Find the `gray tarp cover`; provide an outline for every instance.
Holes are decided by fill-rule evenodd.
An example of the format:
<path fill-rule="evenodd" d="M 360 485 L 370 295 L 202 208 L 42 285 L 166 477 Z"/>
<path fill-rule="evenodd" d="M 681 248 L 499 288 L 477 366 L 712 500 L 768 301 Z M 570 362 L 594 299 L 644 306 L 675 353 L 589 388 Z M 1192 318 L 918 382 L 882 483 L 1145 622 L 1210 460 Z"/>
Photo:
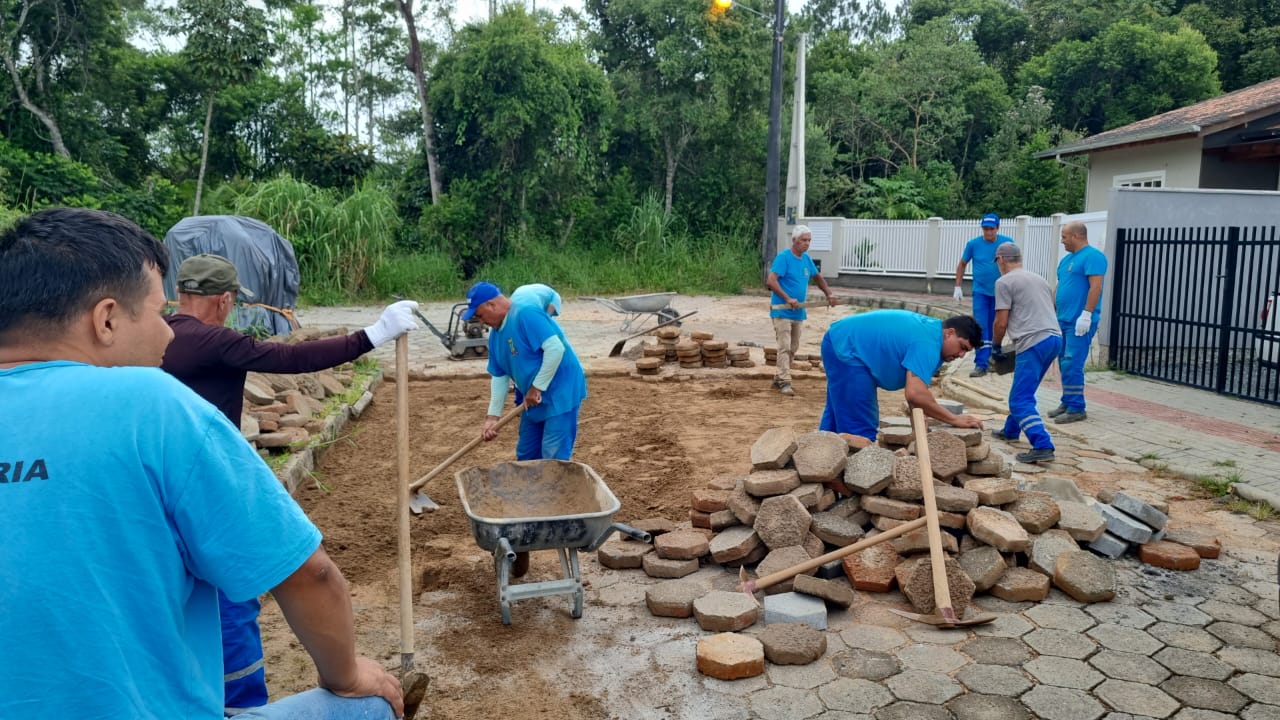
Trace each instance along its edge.
<path fill-rule="evenodd" d="M 290 242 L 264 223 L 255 219 L 238 216 L 200 216 L 184 218 L 167 232 L 164 241 L 169 253 L 170 267 L 164 278 L 166 298 L 176 301 L 177 271 L 183 260 L 198 254 L 209 253 L 226 257 L 235 265 L 241 286 L 253 292 L 256 296 L 251 299 L 240 293 L 240 302 L 257 303 L 283 309 L 295 307 L 300 280 L 297 262 Z M 230 319 L 232 326 L 238 329 L 259 326 L 268 328 L 271 334 L 288 334 L 292 329 L 287 319 L 281 315 L 263 308 L 236 307 Z"/>

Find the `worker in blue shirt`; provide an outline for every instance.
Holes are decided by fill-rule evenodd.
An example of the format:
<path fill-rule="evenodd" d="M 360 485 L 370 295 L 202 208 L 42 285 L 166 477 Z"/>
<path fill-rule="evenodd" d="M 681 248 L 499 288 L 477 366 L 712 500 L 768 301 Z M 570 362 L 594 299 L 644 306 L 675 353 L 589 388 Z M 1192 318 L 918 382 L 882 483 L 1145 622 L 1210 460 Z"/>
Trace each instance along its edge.
<path fill-rule="evenodd" d="M 1065 224 L 1061 231 L 1061 241 L 1068 254 L 1058 264 L 1056 303 L 1058 320 L 1063 338 L 1063 345 L 1059 359 L 1062 389 L 1060 405 L 1046 414 L 1059 424 L 1077 422 L 1087 418 L 1084 391 L 1085 380 L 1084 369 L 1093 337 L 1097 329 L 1103 292 L 1103 280 L 1108 264 L 1105 254 L 1089 244 L 1086 226 L 1078 221 Z"/>
<path fill-rule="evenodd" d="M 793 395 L 791 365 L 799 346 L 803 323 L 807 318 L 806 310 L 801 306 L 805 301 L 810 280 L 814 280 L 825 295 L 830 307 L 835 301 L 831 290 L 807 252 L 812 238 L 811 229 L 805 225 L 796 225 L 791 232 L 792 246 L 778 253 L 771 265 L 766 280 L 766 287 L 772 291 L 771 305 L 788 305 L 781 309 L 771 309 L 770 314 L 777 344 L 776 372 L 772 387 L 789 396 Z"/>
<path fill-rule="evenodd" d="M 865 445 L 856 437 L 875 442 L 879 424 L 879 405 L 877 390 L 905 390 L 906 399 L 912 406 L 921 408 L 925 415 L 957 427 L 982 428 L 982 422 L 974 416 L 953 414 L 940 405 L 927 386 L 942 363 L 961 357 L 981 342 L 981 330 L 973 316 L 963 315 L 940 320 L 905 310 L 879 310 L 842 318 L 831 325 L 824 336 L 821 347 L 822 358 L 827 377 L 827 398 L 819 429 L 854 437 L 845 439 L 852 445 Z"/>
<path fill-rule="evenodd" d="M 971 262 L 973 267 L 972 276 L 973 314 L 982 329 L 982 342 L 975 355 L 975 369 L 970 373 L 970 377 L 981 377 L 987 373 L 991 351 L 992 332 L 995 319 L 995 282 L 1001 276 L 995 260 L 995 250 L 1001 244 L 1014 242 L 1011 237 L 998 233 L 1000 218 L 996 213 L 988 213 L 981 218 L 981 235 L 970 239 L 966 244 L 956 268 L 953 296 L 957 303 L 963 299 L 962 280 L 967 264 Z"/>
<path fill-rule="evenodd" d="M 544 308 L 547 314 L 553 318 L 559 315 L 562 304 L 562 299 L 558 292 L 546 284 L 529 284 L 517 287 L 509 296 L 513 304 L 527 304 Z"/>

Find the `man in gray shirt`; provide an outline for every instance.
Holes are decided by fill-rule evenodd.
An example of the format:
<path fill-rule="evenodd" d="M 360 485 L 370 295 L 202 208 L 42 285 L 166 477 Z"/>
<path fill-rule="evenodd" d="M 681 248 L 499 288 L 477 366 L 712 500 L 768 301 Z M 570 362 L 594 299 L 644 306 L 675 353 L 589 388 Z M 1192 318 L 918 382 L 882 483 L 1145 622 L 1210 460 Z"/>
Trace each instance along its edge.
<path fill-rule="evenodd" d="M 1054 446 L 1036 406 L 1036 391 L 1047 370 L 1061 350 L 1062 339 L 1051 290 L 1047 282 L 1038 275 L 1023 269 L 1020 249 L 1011 242 L 996 247 L 995 260 L 1002 276 L 995 282 L 995 301 L 996 315 L 993 331 L 994 352 L 999 354 L 1006 332 L 1013 341 L 1013 348 L 1016 353 L 1014 376 L 1008 400 L 1010 413 L 1002 430 L 993 432 L 993 436 L 1009 441 L 1015 441 L 1025 432 L 1032 450 L 1016 455 L 1016 460 L 1023 463 L 1046 462 L 1054 460 Z"/>

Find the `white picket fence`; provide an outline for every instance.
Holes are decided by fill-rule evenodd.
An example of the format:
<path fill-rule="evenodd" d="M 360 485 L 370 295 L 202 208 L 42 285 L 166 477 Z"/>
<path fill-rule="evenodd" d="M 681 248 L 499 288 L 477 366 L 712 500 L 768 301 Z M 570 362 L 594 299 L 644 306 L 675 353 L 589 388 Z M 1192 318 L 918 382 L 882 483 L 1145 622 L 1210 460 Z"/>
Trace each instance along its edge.
<path fill-rule="evenodd" d="M 934 278 L 952 278 L 966 241 L 981 234 L 979 220 L 946 220 L 936 217 L 919 221 L 831 218 L 805 218 L 801 221 L 812 227 L 829 223 L 832 255 L 837 255 L 841 274 Z M 1055 284 L 1057 263 L 1065 252 L 1060 244 L 1060 231 L 1063 224 L 1074 221 L 1084 222 L 1088 228 L 1090 244 L 1106 251 L 1106 212 L 1072 215 L 1058 214 L 1048 217 L 1019 216 L 1005 220 L 1000 229 L 1001 233 L 1012 237 L 1023 253 L 1025 267 Z M 825 234 L 825 227 L 814 234 Z"/>

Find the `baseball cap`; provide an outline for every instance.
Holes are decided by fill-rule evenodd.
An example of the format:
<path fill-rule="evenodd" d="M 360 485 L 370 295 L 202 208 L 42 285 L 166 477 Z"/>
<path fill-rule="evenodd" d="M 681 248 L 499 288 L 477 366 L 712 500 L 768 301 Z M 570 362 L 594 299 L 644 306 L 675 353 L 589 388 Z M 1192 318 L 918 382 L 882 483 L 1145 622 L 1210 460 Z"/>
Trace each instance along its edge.
<path fill-rule="evenodd" d="M 470 321 L 480 306 L 502 294 L 498 286 L 489 282 L 481 281 L 474 284 L 468 291 L 466 295 L 469 304 L 467 309 L 463 311 L 460 317 L 464 321 Z"/>
<path fill-rule="evenodd" d="M 216 295 L 227 292 L 242 292 L 249 298 L 256 297 L 253 292 L 239 284 L 237 271 L 234 265 L 224 257 L 213 254 L 199 254 L 188 258 L 182 262 L 177 274 L 178 292 L 196 295 Z"/>
<path fill-rule="evenodd" d="M 1000 223 L 1000 217 L 995 213 L 988 213 L 981 218 L 981 227 L 985 228 L 990 227 L 999 227 Z"/>
<path fill-rule="evenodd" d="M 1003 258 L 1017 260 L 1021 259 L 1021 250 L 1013 243 L 1002 243 L 995 249 L 995 258 Z"/>

